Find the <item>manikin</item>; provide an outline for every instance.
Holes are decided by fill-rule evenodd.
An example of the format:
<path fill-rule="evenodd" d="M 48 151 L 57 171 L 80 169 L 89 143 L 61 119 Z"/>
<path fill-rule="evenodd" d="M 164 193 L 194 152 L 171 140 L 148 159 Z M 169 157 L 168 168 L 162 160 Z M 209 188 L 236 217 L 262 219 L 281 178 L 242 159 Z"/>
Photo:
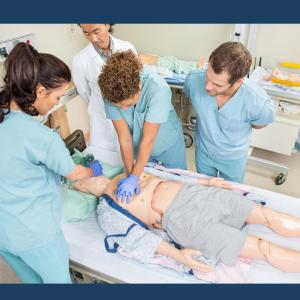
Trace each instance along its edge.
<path fill-rule="evenodd" d="M 170 237 L 183 248 L 180 251 L 162 239 L 157 239 L 151 243 L 151 234 L 156 235 L 150 231 L 147 235 L 148 240 L 144 240 L 140 234 L 138 240 L 147 246 L 152 245 L 155 253 L 167 256 L 193 269 L 203 272 L 213 271 L 212 267 L 200 262 L 196 258 L 202 255 L 206 258 L 222 262 L 228 265 L 233 265 L 238 257 L 265 260 L 275 267 L 286 272 L 300 272 L 300 252 L 279 246 L 258 237 L 248 234 L 240 229 L 246 224 L 260 224 L 268 227 L 278 234 L 288 237 L 300 237 L 300 218 L 276 211 L 265 206 L 260 205 L 233 191 L 231 184 L 219 178 L 199 179 L 199 184 L 188 185 L 180 182 L 167 180 L 145 173 L 139 177 L 141 190 L 139 195 L 135 195 L 131 202 L 116 202 L 148 226 L 165 230 Z M 117 234 L 117 222 L 108 211 L 115 210 L 110 206 L 105 204 L 104 194 L 116 203 L 115 191 L 119 180 L 126 175 L 117 175 L 113 180 L 101 176 L 80 180 L 74 183 L 74 187 L 82 192 L 91 193 L 100 197 L 98 208 L 98 223 L 107 235 Z M 127 250 L 143 247 L 137 246 L 131 246 Z M 148 231 L 139 226 L 135 226 L 139 230 Z M 120 242 L 120 246 L 129 246 Z"/>

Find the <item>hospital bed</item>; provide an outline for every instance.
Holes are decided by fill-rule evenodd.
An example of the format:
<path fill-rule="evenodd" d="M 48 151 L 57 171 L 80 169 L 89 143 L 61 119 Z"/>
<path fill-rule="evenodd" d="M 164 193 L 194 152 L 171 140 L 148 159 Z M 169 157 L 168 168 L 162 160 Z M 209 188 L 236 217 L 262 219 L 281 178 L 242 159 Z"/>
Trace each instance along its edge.
<path fill-rule="evenodd" d="M 113 254 L 106 252 L 104 245 L 104 234 L 97 224 L 95 217 L 91 217 L 87 220 L 82 222 L 68 223 L 62 225 L 63 231 L 67 242 L 69 246 L 71 271 L 81 280 L 87 279 L 88 282 L 129 283 L 205 283 L 207 282 L 198 280 L 191 275 L 183 275 L 172 270 L 155 265 L 146 265 L 130 259 L 122 257 L 118 254 Z M 259 261 L 252 261 L 247 275 L 249 283 L 300 283 L 300 273 L 284 273 L 274 268 L 267 263 Z M 300 217 L 300 199 L 257 188 L 245 186 L 240 187 L 263 196 L 266 200 L 267 204 L 275 209 L 296 215 Z M 262 226 L 256 225 L 246 226 L 247 232 L 257 235 L 284 246 L 296 249 L 300 251 L 300 238 L 284 238 L 274 233 L 270 230 Z M 92 153 L 94 157 L 112 165 L 116 165 L 120 164 L 120 159 L 119 154 L 102 149 L 89 147 L 84 151 L 87 153 Z"/>

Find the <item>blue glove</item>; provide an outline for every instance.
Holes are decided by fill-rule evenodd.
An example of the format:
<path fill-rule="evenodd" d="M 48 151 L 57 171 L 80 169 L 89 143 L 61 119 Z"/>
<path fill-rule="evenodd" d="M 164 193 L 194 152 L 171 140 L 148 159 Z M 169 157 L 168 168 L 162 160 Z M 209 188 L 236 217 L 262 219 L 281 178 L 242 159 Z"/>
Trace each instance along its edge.
<path fill-rule="evenodd" d="M 86 164 L 86 167 L 91 168 L 93 172 L 93 176 L 96 177 L 94 176 L 99 176 L 103 175 L 103 169 L 101 165 L 98 160 L 95 160 L 91 162 L 88 161 Z"/>
<path fill-rule="evenodd" d="M 121 199 L 122 202 L 126 201 L 126 203 L 129 203 L 131 199 L 131 198 L 135 193 L 138 194 L 140 193 L 140 190 L 137 176 L 131 174 L 126 178 L 122 179 L 118 182 L 116 191 L 115 192 L 117 199 L 117 201 Z"/>

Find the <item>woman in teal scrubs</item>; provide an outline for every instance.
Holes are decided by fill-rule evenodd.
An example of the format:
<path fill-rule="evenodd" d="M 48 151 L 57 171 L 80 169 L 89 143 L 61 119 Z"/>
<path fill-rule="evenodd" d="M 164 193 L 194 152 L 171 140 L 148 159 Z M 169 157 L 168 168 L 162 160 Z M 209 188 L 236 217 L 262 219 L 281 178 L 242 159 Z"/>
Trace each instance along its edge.
<path fill-rule="evenodd" d="M 0 93 L 0 210 L 0 255 L 12 268 L 23 283 L 70 283 L 68 251 L 60 226 L 62 205 L 61 192 L 61 176 L 66 176 L 70 181 L 93 176 L 101 175 L 101 165 L 95 161 L 88 169 L 82 166 L 75 166 L 63 141 L 58 134 L 31 117 L 38 114 L 45 115 L 55 105 L 59 102 L 59 98 L 63 96 L 71 79 L 71 74 L 67 65 L 51 54 L 38 53 L 31 45 L 19 42 L 8 56 L 5 62 L 6 75 L 4 79 L 5 87 Z"/>
<path fill-rule="evenodd" d="M 177 168 L 186 169 L 186 159 L 185 146 L 182 127 L 173 106 L 171 102 L 171 91 L 164 79 L 158 75 L 143 67 L 138 58 L 130 51 L 116 53 L 111 56 L 99 77 L 99 83 L 101 91 L 105 99 L 105 109 L 108 118 L 112 120 L 117 132 L 120 144 L 122 157 L 128 176 L 119 182 L 117 192 L 117 198 L 123 200 L 129 200 L 134 194 L 139 192 L 138 179 L 148 161 L 157 161 L 169 168 Z"/>

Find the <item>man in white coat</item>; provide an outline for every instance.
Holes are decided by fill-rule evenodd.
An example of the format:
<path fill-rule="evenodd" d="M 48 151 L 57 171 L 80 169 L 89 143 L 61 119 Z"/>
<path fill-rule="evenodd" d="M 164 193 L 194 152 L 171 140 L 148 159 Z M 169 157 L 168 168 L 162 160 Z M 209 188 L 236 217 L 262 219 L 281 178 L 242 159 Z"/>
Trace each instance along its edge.
<path fill-rule="evenodd" d="M 130 49 L 135 53 L 137 53 L 135 48 L 131 43 L 114 38 L 111 34 L 112 30 L 111 24 L 79 24 L 85 36 L 90 42 L 87 46 L 74 56 L 72 64 L 72 72 L 73 80 L 82 99 L 88 103 L 88 108 L 90 123 L 90 138 L 89 145 L 110 151 L 118 152 L 119 154 L 120 150 L 117 135 L 111 121 L 106 117 L 102 95 L 97 81 L 103 66 L 111 55 L 113 53 L 117 51 L 125 51 Z"/>

